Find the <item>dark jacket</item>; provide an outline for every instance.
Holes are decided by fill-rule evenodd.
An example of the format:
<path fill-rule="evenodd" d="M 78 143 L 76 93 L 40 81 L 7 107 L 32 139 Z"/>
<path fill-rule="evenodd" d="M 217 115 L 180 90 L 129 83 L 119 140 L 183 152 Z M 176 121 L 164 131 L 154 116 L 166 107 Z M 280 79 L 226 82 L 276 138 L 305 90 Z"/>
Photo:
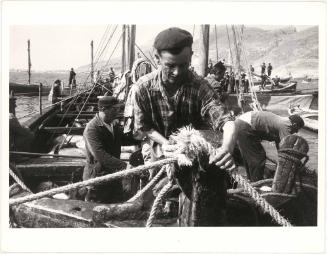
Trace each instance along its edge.
<path fill-rule="evenodd" d="M 125 169 L 127 164 L 120 159 L 121 149 L 121 142 L 123 137 L 122 132 L 122 128 L 116 125 L 113 129 L 114 131 L 114 136 L 103 123 L 100 118 L 97 114 L 87 125 L 84 131 L 83 135 L 85 142 L 86 151 L 87 163 L 84 170 L 83 179 L 86 180 L 98 176 L 119 171 Z"/>

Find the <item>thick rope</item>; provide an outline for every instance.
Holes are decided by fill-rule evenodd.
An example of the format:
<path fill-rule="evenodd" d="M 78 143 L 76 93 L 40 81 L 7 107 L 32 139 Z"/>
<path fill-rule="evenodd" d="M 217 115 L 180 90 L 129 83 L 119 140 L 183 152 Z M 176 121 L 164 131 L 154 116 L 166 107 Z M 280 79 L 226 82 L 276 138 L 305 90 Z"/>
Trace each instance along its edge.
<path fill-rule="evenodd" d="M 184 143 L 184 145 L 179 149 L 182 150 L 186 153 L 186 159 L 193 158 L 196 156 L 196 153 L 205 152 L 211 156 L 209 157 L 214 157 L 218 151 L 209 143 L 201 136 L 200 132 L 193 129 L 189 126 L 188 126 L 181 129 L 178 133 L 171 136 L 171 138 L 177 142 Z M 265 200 L 261 197 L 259 193 L 251 186 L 249 182 L 240 175 L 232 172 L 233 171 L 227 171 L 244 189 L 261 209 L 266 212 L 279 224 L 283 226 L 292 226 L 285 218 L 280 215 L 278 211 Z"/>
<path fill-rule="evenodd" d="M 123 178 L 128 176 L 135 175 L 139 174 L 145 171 L 154 167 L 161 167 L 167 164 L 173 163 L 178 160 L 175 158 L 168 158 L 165 159 L 130 169 L 121 171 L 103 176 L 94 178 L 88 180 L 75 183 L 56 188 L 35 194 L 19 198 L 9 200 L 9 206 L 17 205 L 39 199 L 45 197 L 52 196 L 56 194 L 65 192 L 87 186 L 100 184 L 106 182 L 112 181 Z"/>
<path fill-rule="evenodd" d="M 155 216 L 159 208 L 159 205 L 161 201 L 163 198 L 167 193 L 173 186 L 173 182 L 171 181 L 169 181 L 161 190 L 155 200 L 152 207 L 149 218 L 148 219 L 146 225 L 146 227 L 151 227 L 153 223 Z"/>
<path fill-rule="evenodd" d="M 10 175 L 21 188 L 26 191 L 30 193 L 32 193 L 32 192 L 21 180 L 12 170 L 13 169 L 9 168 L 9 173 Z"/>
<path fill-rule="evenodd" d="M 131 198 L 126 202 L 133 202 L 137 200 L 139 198 L 146 192 L 150 189 L 158 182 L 160 178 L 163 174 L 165 171 L 165 167 L 162 167 L 158 173 L 157 173 L 155 177 L 151 179 L 151 180 L 143 189 L 138 192 Z"/>
<path fill-rule="evenodd" d="M 288 220 L 286 219 L 271 205 L 248 183 L 246 179 L 245 179 L 240 175 L 234 173 L 230 173 L 233 178 L 238 182 L 239 182 L 244 189 L 255 202 L 264 212 L 269 214 L 278 224 L 289 227 L 292 226 Z"/>

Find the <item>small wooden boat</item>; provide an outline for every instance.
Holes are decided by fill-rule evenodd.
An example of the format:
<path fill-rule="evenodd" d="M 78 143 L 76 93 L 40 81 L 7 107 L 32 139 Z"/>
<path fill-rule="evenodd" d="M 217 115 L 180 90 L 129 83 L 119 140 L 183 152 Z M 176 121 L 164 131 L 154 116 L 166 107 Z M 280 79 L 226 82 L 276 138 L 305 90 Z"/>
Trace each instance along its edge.
<path fill-rule="evenodd" d="M 303 144 L 292 158 L 297 162 L 286 160 L 276 166 L 270 166 L 273 177 L 260 182 L 248 183 L 244 178 L 244 167 L 238 165 L 239 172 L 231 175 L 208 162 L 210 152 L 214 151 L 220 144 L 220 139 L 217 134 L 209 130 L 194 132 L 188 129 L 185 136 L 179 137 L 179 142 L 183 143 L 184 151 L 190 151 L 191 159 L 184 154 L 177 158 L 168 158 L 166 163 L 173 164 L 168 170 L 167 179 L 160 179 L 165 169 L 161 169 L 158 175 L 144 187 L 141 183 L 148 169 L 142 165 L 84 182 L 81 181 L 85 162 L 82 135 L 86 125 L 98 111 L 96 98 L 103 93 L 101 87 L 95 86 L 88 90 L 70 97 L 58 105 L 43 111 L 43 115 L 36 115 L 25 123 L 34 134 L 32 150 L 23 152 L 10 151 L 10 197 L 9 204 L 11 225 L 15 227 L 51 228 L 58 227 L 129 227 L 158 226 L 274 226 L 278 225 L 313 226 L 317 225 L 317 198 L 316 175 L 309 175 L 298 166 L 304 166 L 307 147 L 304 141 L 298 142 L 287 142 L 287 151 L 294 150 L 294 144 Z M 103 183 L 104 193 L 109 193 L 111 200 L 105 203 L 85 201 L 85 187 L 95 183 L 100 179 Z M 167 190 L 172 189 L 173 193 L 181 195 L 166 197 L 173 204 L 170 214 L 165 214 L 163 207 L 164 202 L 158 198 L 165 196 Z M 123 144 L 121 158 L 129 163 L 129 159 L 138 147 L 137 142 L 131 149 L 131 143 Z M 159 180 L 163 187 L 155 198 L 152 189 L 155 180 Z M 189 149 L 188 137 L 194 137 L 195 134 L 199 143 L 192 143 L 197 151 Z M 264 212 L 268 211 L 263 206 L 280 218 L 286 218 L 282 224 Z M 237 180 L 238 186 L 232 183 L 232 177 Z M 127 86 L 119 91 L 127 92 Z M 291 175 L 291 178 L 283 177 L 283 174 Z M 113 93 L 119 98 L 119 94 Z"/>
<path fill-rule="evenodd" d="M 41 115 L 37 115 L 26 123 L 36 136 L 33 142 L 34 150 L 29 153 L 10 152 L 11 169 L 21 175 L 21 180 L 34 193 L 41 193 L 49 189 L 54 189 L 80 183 L 85 162 L 83 148 L 82 134 L 86 124 L 97 112 L 97 94 L 89 94 L 88 91 L 72 97 L 64 102 L 60 107 L 56 106 L 46 111 Z M 139 183 L 142 176 L 135 175 L 122 183 L 123 188 L 116 191 L 111 203 L 104 204 L 84 201 L 83 196 L 83 188 L 79 188 L 15 205 L 10 205 L 10 216 L 13 226 L 20 227 L 141 227 L 145 226 L 151 213 L 154 197 L 151 190 L 147 191 L 141 198 L 130 201 L 139 190 Z M 212 169 L 204 163 L 201 171 L 197 172 L 199 165 L 195 164 L 191 166 L 195 171 L 189 169 L 181 172 L 194 172 L 194 174 L 184 173 L 177 174 L 176 178 L 182 191 L 179 200 L 170 198 L 174 208 L 170 215 L 161 212 L 157 213 L 151 225 L 156 226 L 217 226 L 221 225 L 240 226 L 258 226 L 277 225 L 269 216 L 258 209 L 257 204 L 243 192 L 241 188 L 235 189 L 231 186 L 221 185 L 212 185 L 211 179 L 223 183 L 226 176 L 222 171 Z M 280 194 L 272 191 L 273 179 L 254 184 L 254 188 L 266 197 L 268 201 L 295 225 L 316 225 L 316 201 L 317 190 L 312 183 L 306 178 L 297 184 L 297 194 Z M 29 196 L 32 194 L 15 184 L 10 187 L 10 200 L 15 200 Z M 188 179 L 204 179 L 195 183 L 203 186 L 198 194 L 199 201 L 198 205 L 194 206 L 194 197 L 190 193 L 192 182 L 185 181 Z M 219 138 L 211 131 L 202 130 L 202 136 L 213 146 L 219 145 Z M 128 160 L 132 152 L 137 151 L 137 146 L 122 146 L 121 159 Z M 202 195 L 207 195 L 212 188 L 216 190 L 206 197 L 218 203 L 210 202 L 210 206 L 200 202 Z M 59 144 L 64 144 L 58 154 L 52 154 L 56 150 Z M 228 216 L 224 218 L 221 204 Z M 263 185 L 267 187 L 270 191 L 264 191 Z M 178 209 L 181 216 L 178 220 Z M 238 170 L 245 171 L 241 166 Z M 295 213 L 294 207 L 298 208 Z M 217 174 L 213 172 L 222 172 Z"/>
<path fill-rule="evenodd" d="M 285 84 L 276 86 L 274 86 L 271 84 L 266 85 L 264 89 L 261 88 L 261 85 L 256 85 L 254 86 L 254 90 L 255 92 L 264 93 L 294 93 L 296 92 L 297 82 L 295 81 L 293 82 L 289 82 Z"/>

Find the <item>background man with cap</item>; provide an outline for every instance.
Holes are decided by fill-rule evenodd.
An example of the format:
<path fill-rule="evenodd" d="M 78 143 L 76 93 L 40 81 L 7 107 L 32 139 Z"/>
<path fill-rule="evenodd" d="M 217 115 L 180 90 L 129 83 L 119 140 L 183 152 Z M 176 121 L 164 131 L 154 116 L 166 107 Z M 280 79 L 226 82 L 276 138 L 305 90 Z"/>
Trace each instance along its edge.
<path fill-rule="evenodd" d="M 160 156 L 160 149 L 155 149 L 161 146 L 163 152 L 171 152 L 173 145 L 170 145 L 168 139 L 171 134 L 179 128 L 186 125 L 192 124 L 194 128 L 200 128 L 205 123 L 210 123 L 213 129 L 223 131 L 223 142 L 216 157 L 211 161 L 223 169 L 230 169 L 234 167 L 234 163 L 231 153 L 234 147 L 235 141 L 234 124 L 233 119 L 230 114 L 221 102 L 218 96 L 210 86 L 206 80 L 193 74 L 189 69 L 191 63 L 193 38 L 189 32 L 178 28 L 170 28 L 159 33 L 156 37 L 154 43 L 155 53 L 155 57 L 160 67 L 155 71 L 141 78 L 137 84 L 134 97 L 135 102 L 134 115 L 135 119 L 134 130 L 141 133 L 150 138 L 153 143 L 152 156 L 154 160 Z"/>
<path fill-rule="evenodd" d="M 127 164 L 120 159 L 121 147 L 121 143 L 123 138 L 122 131 L 118 124 L 118 118 L 122 111 L 123 104 L 119 103 L 117 99 L 111 96 L 104 96 L 98 100 L 99 113 L 87 124 L 83 134 L 85 142 L 87 163 L 84 169 L 83 176 L 83 180 L 87 180 L 99 176 L 119 171 L 126 168 Z M 121 183 L 117 182 L 113 182 L 105 186 L 95 187 L 89 187 L 87 195 L 85 199 L 88 201 L 98 199 L 102 201 L 108 201 L 108 199 L 117 197 L 116 193 L 121 190 Z"/>
<path fill-rule="evenodd" d="M 266 153 L 261 143 L 261 140 L 274 141 L 278 150 L 280 141 L 286 136 L 295 133 L 304 126 L 304 121 L 299 115 L 292 115 L 288 117 L 282 117 L 267 111 L 251 111 L 243 114 L 234 122 L 237 130 L 237 144 L 240 150 L 244 162 L 248 177 L 252 181 L 257 181 L 263 179 L 266 157 Z"/>

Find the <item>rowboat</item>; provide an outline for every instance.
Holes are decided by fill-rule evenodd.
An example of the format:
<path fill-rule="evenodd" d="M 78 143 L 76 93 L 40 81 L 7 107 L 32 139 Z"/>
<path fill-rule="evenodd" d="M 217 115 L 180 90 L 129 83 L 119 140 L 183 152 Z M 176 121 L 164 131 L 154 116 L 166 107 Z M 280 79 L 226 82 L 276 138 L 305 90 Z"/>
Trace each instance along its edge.
<path fill-rule="evenodd" d="M 253 89 L 255 92 L 264 93 L 292 93 L 296 92 L 297 83 L 295 80 L 294 82 L 290 82 L 280 85 L 282 84 L 275 86 L 271 84 L 268 84 L 262 89 L 261 85 L 254 85 Z"/>
<path fill-rule="evenodd" d="M 286 84 L 287 83 L 292 79 L 292 76 L 288 76 L 290 77 L 277 78 L 279 79 L 275 78 L 272 78 L 272 79 L 276 84 L 278 80 L 278 83 Z M 260 85 L 261 83 L 261 78 L 258 78 L 258 79 L 254 81 L 254 85 Z M 266 81 L 267 84 L 271 84 L 271 82 L 269 79 L 267 80 Z"/>

